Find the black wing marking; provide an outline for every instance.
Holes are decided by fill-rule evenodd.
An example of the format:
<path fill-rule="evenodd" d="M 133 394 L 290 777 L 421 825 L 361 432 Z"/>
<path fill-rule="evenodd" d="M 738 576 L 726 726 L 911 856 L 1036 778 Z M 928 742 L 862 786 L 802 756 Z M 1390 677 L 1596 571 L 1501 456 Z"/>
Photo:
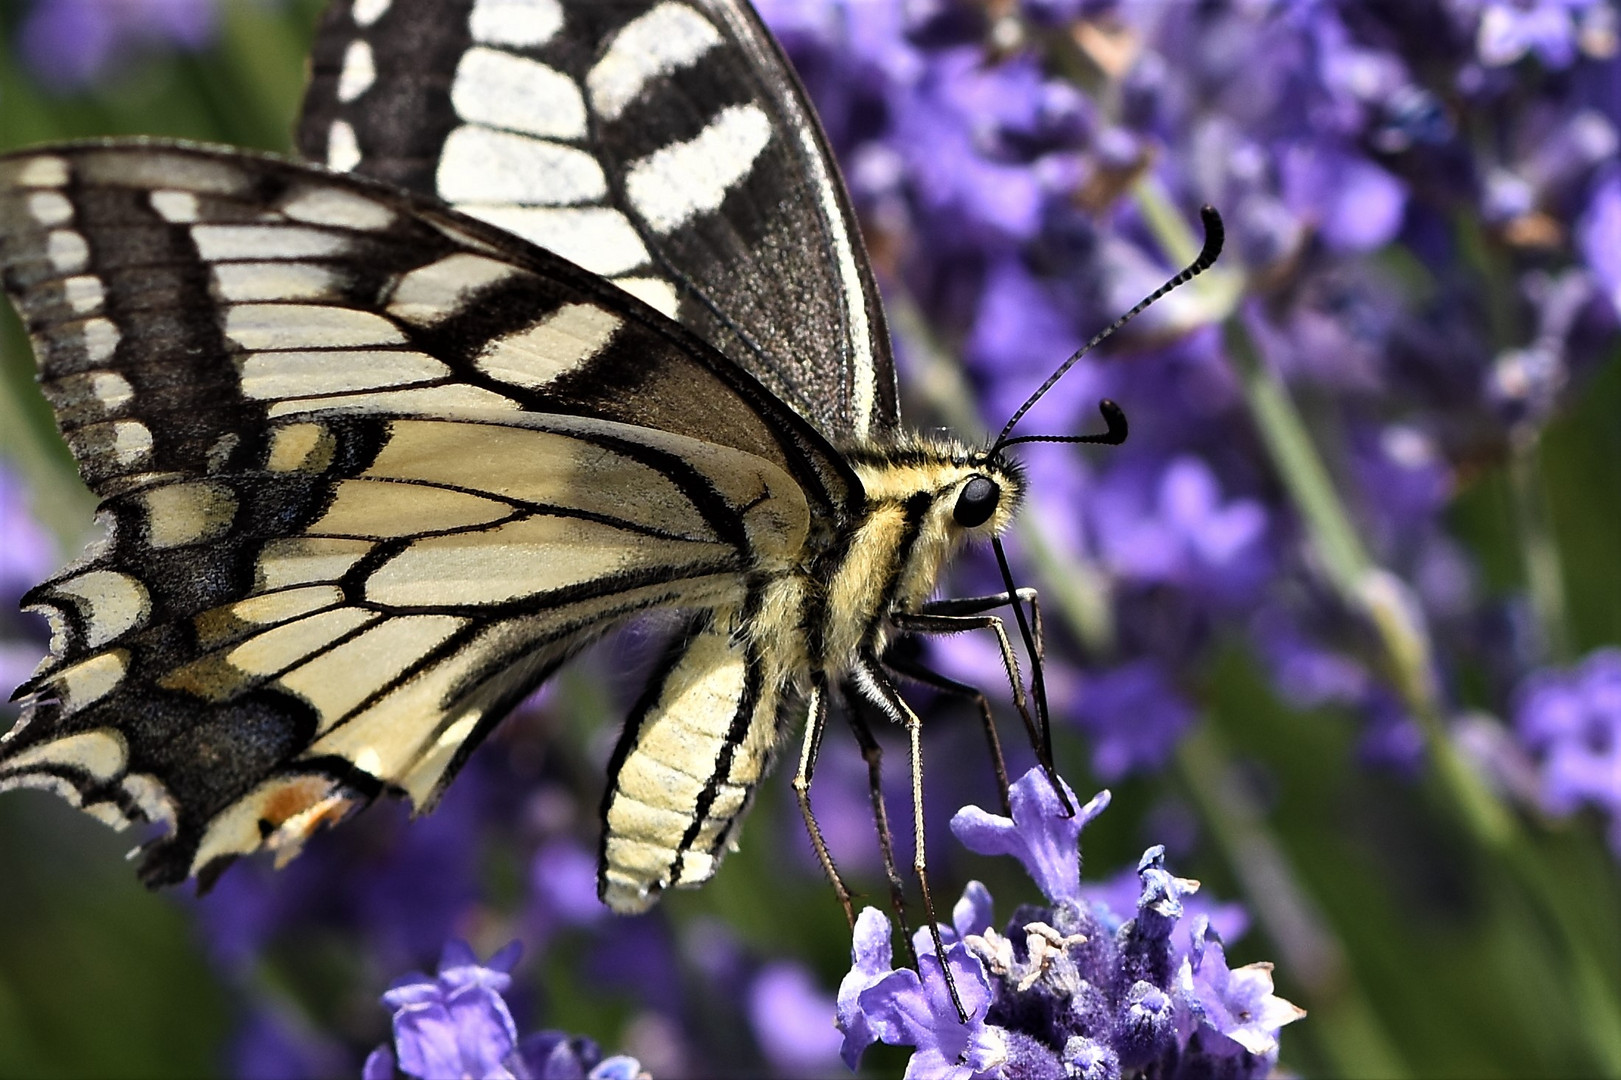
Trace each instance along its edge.
<path fill-rule="evenodd" d="M 813 513 L 837 512 L 853 488 L 819 437 L 748 378 L 674 324 L 567 263 L 470 220 L 372 184 L 254 155 L 161 143 L 107 144 L 43 149 L 0 158 L 0 278 L 23 314 L 65 432 L 109 522 L 109 541 L 27 598 L 55 623 L 52 655 L 23 689 L 24 717 L 0 745 L 0 787 L 46 786 L 109 822 L 166 821 L 173 831 L 149 849 L 142 871 L 154 883 L 214 874 L 238 854 L 266 847 L 290 856 L 316 826 L 387 790 L 428 805 L 485 730 L 580 645 L 624 617 L 652 606 L 712 607 L 741 604 L 749 575 L 781 571 L 803 559 Z"/>
<path fill-rule="evenodd" d="M 805 95 L 773 40 L 747 5 L 729 0 L 337 0 L 319 31 L 298 142 L 305 156 L 441 197 L 464 211 L 518 233 L 620 284 L 692 328 L 838 442 L 881 438 L 898 424 L 893 364 L 878 295 L 841 179 Z"/>

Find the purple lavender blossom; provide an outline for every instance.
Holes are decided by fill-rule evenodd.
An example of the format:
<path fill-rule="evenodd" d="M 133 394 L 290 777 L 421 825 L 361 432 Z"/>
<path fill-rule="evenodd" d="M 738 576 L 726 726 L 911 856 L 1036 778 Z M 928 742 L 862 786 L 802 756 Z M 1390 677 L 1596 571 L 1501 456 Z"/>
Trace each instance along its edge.
<path fill-rule="evenodd" d="M 1567 68 L 1576 58 L 1582 21 L 1601 5 L 1600 0 L 1494 0 L 1485 5 L 1479 16 L 1476 45 L 1481 62 L 1491 66 L 1510 64 L 1532 54 L 1544 65 L 1551 68 Z"/>
<path fill-rule="evenodd" d="M 1279 1029 L 1305 1013 L 1273 994 L 1270 965 L 1256 964 L 1230 971 L 1208 915 L 1195 915 L 1185 936 L 1172 933 L 1189 924 L 1186 903 L 1199 886 L 1166 870 L 1162 848 L 1149 848 L 1138 865 L 1135 917 L 1124 919 L 1095 901 L 1080 901 L 1078 837 L 1081 826 L 1108 805 L 1106 792 L 1068 819 L 1046 776 L 1033 769 L 1015 784 L 1012 820 L 967 806 L 953 820 L 953 831 L 973 850 L 1013 853 L 1020 858 L 1051 900 L 1051 907 L 1023 906 L 1001 933 L 992 924 L 992 900 L 982 884 L 970 883 L 954 912 L 953 926 L 940 928 L 967 1022 L 955 1013 L 926 927 L 914 936 L 921 972 L 892 969 L 889 920 L 869 907 L 857 921 L 852 968 L 840 989 L 838 1014 L 846 1064 L 854 1068 L 863 1050 L 874 1041 L 917 1047 L 907 1076 L 1119 1077 L 1124 1074 L 1253 1077 L 1269 1076 L 1277 1062 Z M 1069 882 L 1055 881 L 1068 866 Z"/>
<path fill-rule="evenodd" d="M 86 89 L 127 63 L 131 55 L 170 47 L 195 51 L 211 43 L 217 30 L 217 0 L 35 0 L 19 32 L 19 45 L 25 61 L 44 85 L 63 92 Z"/>
<path fill-rule="evenodd" d="M 10 691 L 30 677 L 46 651 L 45 621 L 35 614 L 18 612 L 17 607 L 22 595 L 49 574 L 59 562 L 50 534 L 30 515 L 25 489 L 12 470 L 0 463 L 0 697 L 9 697 Z"/>
<path fill-rule="evenodd" d="M 778 960 L 766 965 L 752 978 L 748 993 L 748 1012 L 757 1043 L 774 1069 L 784 1075 L 823 1075 L 840 1051 L 840 1035 L 830 1022 L 836 1007 L 831 997 L 823 993 L 803 966 Z"/>
<path fill-rule="evenodd" d="M 1128 582 L 1171 584 L 1217 602 L 1242 603 L 1267 576 L 1268 554 L 1263 543 L 1268 518 L 1256 499 L 1224 498 L 1218 478 L 1206 461 L 1191 455 L 1181 455 L 1161 466 L 1145 468 L 1146 462 L 1123 462 L 1107 472 L 1089 502 L 1102 554 L 1117 577 Z"/>
<path fill-rule="evenodd" d="M 481 1077 L 493 1080 L 633 1080 L 646 1076 L 634 1059 L 623 1057 L 604 1058 L 592 1041 L 545 1030 L 520 1040 L 503 994 L 511 984 L 510 972 L 522 949 L 514 941 L 482 963 L 464 942 L 453 940 L 446 943 L 436 976 L 414 974 L 398 979 L 381 1000 L 393 1013 L 393 1045 L 376 1048 L 366 1061 L 362 1074 L 368 1080 L 385 1080 L 399 1073 L 424 1080 L 445 1077 Z"/>
<path fill-rule="evenodd" d="M 497 1076 L 512 1072 L 508 1065 L 518 1046 L 517 1030 L 502 994 L 511 983 L 510 972 L 521 950 L 515 941 L 481 964 L 467 944 L 454 940 L 446 944 L 435 978 L 415 973 L 398 980 L 382 997 L 383 1004 L 393 1011 L 394 1050 L 399 1069 L 413 1077 Z"/>
<path fill-rule="evenodd" d="M 1578 225 L 1578 246 L 1599 291 L 1611 304 L 1616 318 L 1621 319 L 1621 244 L 1615 240 L 1621 236 L 1621 168 L 1610 168 L 1595 188 L 1594 194 Z"/>
<path fill-rule="evenodd" d="M 1008 1061 L 1006 1031 L 985 1021 L 991 989 L 980 961 L 960 942 L 947 943 L 946 954 L 956 992 L 968 1020 L 960 1017 L 927 928 L 913 935 L 920 970 L 902 969 L 881 972 L 855 993 L 852 1012 L 860 1017 L 859 1024 L 845 1028 L 844 1059 L 853 1068 L 863 1049 L 873 1041 L 917 1047 L 907 1075 L 957 1080 L 997 1074 Z M 858 923 L 854 954 L 863 976 L 871 970 L 873 956 L 889 949 L 890 926 L 887 918 L 868 907 Z"/>
<path fill-rule="evenodd" d="M 1035 769 L 1010 787 L 1011 818 L 991 814 L 975 806 L 962 807 L 951 821 L 952 832 L 967 849 L 979 854 L 1004 854 L 1016 857 L 1051 902 L 1077 899 L 1080 873 L 1078 840 L 1082 828 L 1109 806 L 1110 794 L 1105 790 L 1068 817 L 1049 780 Z M 1076 803 L 1073 791 L 1065 783 L 1062 790 L 1072 806 Z"/>
<path fill-rule="evenodd" d="M 1609 648 L 1593 651 L 1584 661 L 1569 671 L 1543 670 L 1530 677 L 1518 695 L 1515 713 L 1516 731 L 1540 763 L 1542 803 L 1551 814 L 1567 815 L 1587 806 L 1608 817 L 1608 832 L 1611 848 L 1621 856 L 1621 649 Z"/>
<path fill-rule="evenodd" d="M 1194 707 L 1182 696 L 1158 660 L 1144 657 L 1086 680 L 1073 711 L 1077 725 L 1092 738 L 1092 771 L 1102 779 L 1111 781 L 1138 771 L 1151 771 L 1163 765 L 1175 748 L 1178 737 L 1194 722 Z"/>
<path fill-rule="evenodd" d="M 1272 964 L 1261 962 L 1229 969 L 1222 940 L 1204 917 L 1198 917 L 1192 929 L 1192 946 L 1178 973 L 1177 992 L 1189 1007 L 1178 1019 L 1185 1029 L 1179 1034 L 1190 1041 L 1199 1037 L 1201 1051 L 1213 1058 L 1249 1056 L 1263 1058 L 1277 1055 L 1279 1029 L 1305 1016 L 1304 1011 L 1273 994 Z"/>

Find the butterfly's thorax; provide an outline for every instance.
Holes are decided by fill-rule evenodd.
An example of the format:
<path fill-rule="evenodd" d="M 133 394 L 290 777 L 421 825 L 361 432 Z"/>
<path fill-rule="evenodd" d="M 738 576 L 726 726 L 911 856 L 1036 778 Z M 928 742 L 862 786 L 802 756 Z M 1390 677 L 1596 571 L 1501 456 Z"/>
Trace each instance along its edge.
<path fill-rule="evenodd" d="M 1010 524 L 1023 490 L 1022 479 L 1008 462 L 953 441 L 910 436 L 887 445 L 866 445 L 845 450 L 865 492 L 864 510 L 851 524 L 838 561 L 828 569 L 825 585 L 827 600 L 820 654 L 812 659 L 831 674 L 842 673 L 863 648 L 882 647 L 890 628 L 887 620 L 892 613 L 915 611 L 934 592 L 943 566 L 967 540 L 994 537 Z M 977 475 L 996 482 L 1001 496 L 990 519 L 972 529 L 961 526 L 952 515 L 960 490 Z"/>

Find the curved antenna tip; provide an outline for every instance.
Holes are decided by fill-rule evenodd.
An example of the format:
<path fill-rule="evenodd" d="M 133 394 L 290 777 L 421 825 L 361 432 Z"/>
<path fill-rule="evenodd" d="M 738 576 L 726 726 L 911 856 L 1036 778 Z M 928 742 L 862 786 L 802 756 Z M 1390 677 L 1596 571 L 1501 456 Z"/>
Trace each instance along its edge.
<path fill-rule="evenodd" d="M 1128 438 L 1129 426 L 1123 409 L 1111 399 L 1101 399 L 1098 406 L 1107 426 L 1107 430 L 1100 434 L 1079 436 L 1067 435 L 1038 435 L 1003 438 L 993 445 L 992 452 L 1014 445 L 1036 442 L 1055 443 L 1120 445 Z"/>
<path fill-rule="evenodd" d="M 1107 426 L 1107 430 L 1105 434 L 1096 438 L 1096 441 L 1110 445 L 1119 445 L 1125 442 L 1129 433 L 1129 425 L 1123 409 L 1111 399 L 1102 399 L 1099 403 L 1099 410 Z"/>
<path fill-rule="evenodd" d="M 1223 248 L 1225 233 L 1223 221 L 1219 213 L 1213 206 L 1206 204 L 1201 207 L 1199 212 L 1203 229 L 1205 234 L 1203 246 L 1195 262 L 1201 269 L 1214 265 Z"/>

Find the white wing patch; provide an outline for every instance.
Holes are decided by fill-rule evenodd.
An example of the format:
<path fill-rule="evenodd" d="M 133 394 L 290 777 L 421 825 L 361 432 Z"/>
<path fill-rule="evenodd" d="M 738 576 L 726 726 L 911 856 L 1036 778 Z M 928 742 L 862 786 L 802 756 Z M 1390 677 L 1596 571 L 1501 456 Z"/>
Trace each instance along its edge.
<path fill-rule="evenodd" d="M 543 198 L 552 206 L 597 201 L 606 197 L 608 187 L 599 162 L 587 152 L 573 147 L 475 125 L 463 125 L 450 133 L 441 150 L 436 183 L 443 198 L 477 217 L 477 203 L 524 203 Z"/>
<path fill-rule="evenodd" d="M 229 302 L 312 300 L 330 300 L 339 297 L 342 282 L 332 269 L 320 264 L 268 261 L 264 262 L 241 262 L 216 264 L 210 268 L 219 299 Z"/>
<path fill-rule="evenodd" d="M 586 136 L 586 110 L 575 80 L 544 64 L 495 49 L 475 47 L 464 53 L 457 67 L 451 91 L 452 106 L 464 121 L 546 138 L 579 139 Z"/>
<path fill-rule="evenodd" d="M 644 266 L 649 260 L 648 251 L 629 219 L 617 209 L 601 206 L 569 207 L 562 208 L 527 206 L 468 206 L 463 209 L 488 222 L 524 238 L 594 273 L 610 277 Z"/>
<path fill-rule="evenodd" d="M 351 15 L 356 25 L 364 28 L 373 24 L 387 12 L 391 5 L 391 0 L 354 0 L 351 11 Z"/>
<path fill-rule="evenodd" d="M 322 718 L 321 732 L 329 730 L 363 703 L 375 686 L 387 683 L 415 666 L 432 651 L 471 621 L 465 618 L 446 615 L 397 616 L 368 629 L 352 639 L 311 658 L 279 678 L 276 684 L 303 697 L 318 709 Z M 367 672 L 366 680 L 352 677 L 355 671 Z"/>
<path fill-rule="evenodd" d="M 541 389 L 563 375 L 582 367 L 607 347 L 624 320 L 613 313 L 595 305 L 574 303 L 565 305 L 528 329 L 491 341 L 475 360 L 475 366 L 493 378 L 530 389 Z"/>
<path fill-rule="evenodd" d="M 546 44 L 563 27 L 564 17 L 561 5 L 555 0 L 476 0 L 468 23 L 473 40 L 484 44 L 521 48 L 532 48 Z"/>
<path fill-rule="evenodd" d="M 352 125 L 342 119 L 333 122 L 328 135 L 328 141 L 326 163 L 329 168 L 341 172 L 349 171 L 359 164 L 362 157 L 356 133 Z"/>
<path fill-rule="evenodd" d="M 718 210 L 729 192 L 750 173 L 756 160 L 771 138 L 771 122 L 758 106 L 752 103 L 724 108 L 694 139 L 664 147 L 629 166 L 624 186 L 634 207 L 655 231 L 667 234 L 698 215 Z"/>
<path fill-rule="evenodd" d="M 84 644 L 92 649 L 103 646 L 145 622 L 150 612 L 150 598 L 144 585 L 132 576 L 117 571 L 98 568 L 57 583 L 50 588 L 50 597 L 66 599 L 77 611 L 86 628 Z M 62 651 L 53 647 L 53 653 Z"/>
<path fill-rule="evenodd" d="M 607 120 L 617 119 L 654 79 L 691 65 L 711 49 L 723 43 L 721 36 L 712 24 L 690 6 L 677 3 L 663 3 L 628 23 L 616 34 L 602 57 L 587 75 L 586 81 L 594 110 Z"/>
<path fill-rule="evenodd" d="M 66 438 L 77 460 L 87 469 L 99 466 L 104 460 L 113 462 L 120 470 L 128 470 L 148 464 L 153 444 L 151 432 L 143 423 L 133 420 L 120 420 L 111 422 L 87 425 L 66 433 Z"/>
<path fill-rule="evenodd" d="M 238 260 L 284 259 L 288 260 L 318 258 L 340 254 L 348 245 L 347 239 L 339 233 L 319 229 L 270 225 L 241 225 L 197 224 L 192 226 L 190 232 L 202 258 L 211 262 Z"/>
<path fill-rule="evenodd" d="M 377 74 L 371 47 L 364 39 L 356 38 L 345 51 L 337 91 L 338 101 L 346 103 L 355 100 L 367 91 L 375 81 Z"/>
<path fill-rule="evenodd" d="M 29 215 L 40 225 L 49 227 L 64 224 L 72 220 L 73 212 L 72 205 L 67 198 L 54 191 L 38 191 L 26 197 L 26 208 Z"/>
<path fill-rule="evenodd" d="M 282 203 L 281 212 L 290 219 L 318 226 L 364 231 L 380 231 L 388 228 L 396 219 L 395 211 L 370 198 L 334 188 L 309 186 Z M 274 258 L 272 254 L 263 251 L 255 253 L 256 258 Z"/>
<path fill-rule="evenodd" d="M 147 544 L 158 550 L 181 547 L 214 539 L 229 529 L 234 520 L 238 504 L 234 491 L 226 485 L 207 481 L 193 481 L 156 486 L 141 491 L 134 497 L 142 507 Z"/>
<path fill-rule="evenodd" d="M 190 191 L 158 190 L 151 193 L 148 201 L 155 211 L 168 222 L 178 224 L 191 223 L 197 221 L 200 203 L 196 195 Z"/>
<path fill-rule="evenodd" d="M 403 345 L 407 341 L 392 322 L 375 313 L 324 305 L 256 303 L 230 305 L 225 312 L 225 334 L 244 350 L 259 351 L 356 347 L 371 345 Z"/>
<path fill-rule="evenodd" d="M 249 354 L 240 361 L 241 389 L 245 396 L 257 399 L 299 398 L 429 382 L 450 377 L 452 373 L 448 366 L 424 353 L 401 350 L 322 350 L 318 351 L 274 351 Z"/>
<path fill-rule="evenodd" d="M 68 229 L 56 229 L 49 234 L 46 248 L 47 258 L 53 269 L 62 274 L 76 273 L 85 269 L 88 263 L 89 249 L 84 239 L 78 232 Z"/>
<path fill-rule="evenodd" d="M 518 409 L 517 403 L 508 398 L 483 388 L 458 384 L 447 384 L 370 393 L 287 399 L 276 402 L 268 407 L 267 416 L 274 418 L 314 410 L 364 409 L 374 411 L 413 413 L 435 413 L 468 409 L 514 411 Z"/>
<path fill-rule="evenodd" d="M 387 310 L 390 315 L 417 326 L 433 326 L 461 312 L 478 292 L 520 273 L 509 264 L 476 255 L 457 253 L 409 272 L 401 277 L 390 296 Z"/>

